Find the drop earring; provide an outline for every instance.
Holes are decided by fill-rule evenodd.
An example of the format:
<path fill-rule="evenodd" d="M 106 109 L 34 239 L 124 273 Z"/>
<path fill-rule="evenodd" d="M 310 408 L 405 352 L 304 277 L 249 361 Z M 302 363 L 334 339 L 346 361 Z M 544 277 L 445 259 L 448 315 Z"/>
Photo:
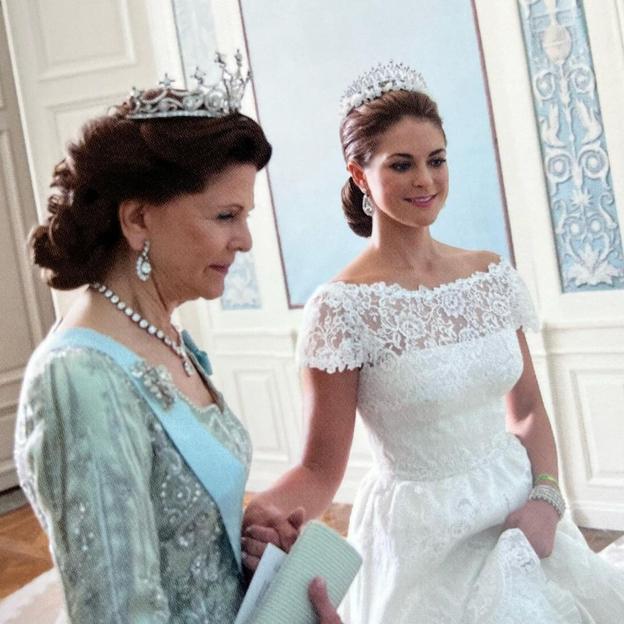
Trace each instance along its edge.
<path fill-rule="evenodd" d="M 139 279 L 144 282 L 148 280 L 150 276 L 152 269 L 148 254 L 150 248 L 150 244 L 149 240 L 145 240 L 142 251 L 139 255 L 137 259 L 136 266 L 136 272 Z"/>
<path fill-rule="evenodd" d="M 362 205 L 362 209 L 365 214 L 370 217 L 372 217 L 374 211 L 374 207 L 370 199 L 366 193 L 365 193 L 363 197 Z"/>

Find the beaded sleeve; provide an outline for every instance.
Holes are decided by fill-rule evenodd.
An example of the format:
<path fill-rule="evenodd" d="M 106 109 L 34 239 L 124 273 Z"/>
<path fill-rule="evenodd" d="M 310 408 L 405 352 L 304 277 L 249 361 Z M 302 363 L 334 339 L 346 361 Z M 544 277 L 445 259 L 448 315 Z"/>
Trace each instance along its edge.
<path fill-rule="evenodd" d="M 29 372 L 21 402 L 16 439 L 16 457 L 21 482 L 48 533 L 54 558 L 62 580 L 70 622 L 170 622 L 168 602 L 161 585 L 157 529 L 149 491 L 152 456 L 150 440 L 138 402 L 143 400 L 132 391 L 129 381 L 121 370 L 96 353 L 74 348 L 51 353 L 37 370 Z"/>

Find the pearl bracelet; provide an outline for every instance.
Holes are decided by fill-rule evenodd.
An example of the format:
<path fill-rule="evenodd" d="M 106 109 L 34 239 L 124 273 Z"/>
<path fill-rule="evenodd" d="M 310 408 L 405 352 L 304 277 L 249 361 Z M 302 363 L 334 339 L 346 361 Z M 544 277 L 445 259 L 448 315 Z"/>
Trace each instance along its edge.
<path fill-rule="evenodd" d="M 541 500 L 551 505 L 557 512 L 560 518 L 563 516 L 566 508 L 565 500 L 557 488 L 549 485 L 537 485 L 530 491 L 529 500 Z"/>

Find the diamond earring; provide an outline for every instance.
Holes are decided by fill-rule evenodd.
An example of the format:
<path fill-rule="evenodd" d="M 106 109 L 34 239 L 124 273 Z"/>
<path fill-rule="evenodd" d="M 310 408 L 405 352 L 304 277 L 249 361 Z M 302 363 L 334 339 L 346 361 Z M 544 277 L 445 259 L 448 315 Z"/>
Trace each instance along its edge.
<path fill-rule="evenodd" d="M 365 214 L 370 217 L 372 217 L 374 211 L 374 207 L 372 203 L 367 194 L 364 194 L 363 199 L 362 205 L 362 209 Z"/>
<path fill-rule="evenodd" d="M 137 259 L 136 268 L 136 272 L 139 279 L 144 282 L 148 280 L 151 274 L 152 268 L 148 255 L 150 247 L 150 243 L 149 240 L 145 240 L 142 251 Z"/>

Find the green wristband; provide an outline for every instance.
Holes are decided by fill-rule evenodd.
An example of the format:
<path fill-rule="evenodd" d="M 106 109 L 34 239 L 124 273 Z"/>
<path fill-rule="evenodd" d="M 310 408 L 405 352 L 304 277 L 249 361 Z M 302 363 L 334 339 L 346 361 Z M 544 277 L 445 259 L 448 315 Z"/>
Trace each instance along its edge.
<path fill-rule="evenodd" d="M 557 479 L 552 475 L 547 473 L 541 473 L 536 476 L 534 480 L 534 484 L 536 484 L 541 481 L 544 481 L 549 482 L 553 484 L 558 488 L 559 488 L 559 484 Z"/>

